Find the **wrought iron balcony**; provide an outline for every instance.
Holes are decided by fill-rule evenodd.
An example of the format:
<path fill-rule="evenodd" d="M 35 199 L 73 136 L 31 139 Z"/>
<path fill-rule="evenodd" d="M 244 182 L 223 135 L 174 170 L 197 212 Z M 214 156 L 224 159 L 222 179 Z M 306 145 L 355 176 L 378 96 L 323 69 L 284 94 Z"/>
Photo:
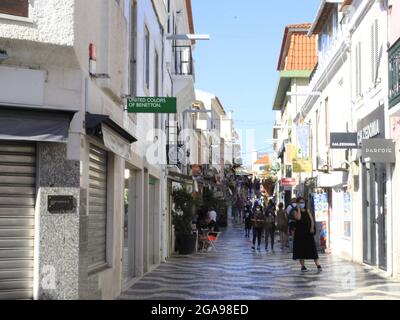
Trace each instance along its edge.
<path fill-rule="evenodd" d="M 400 38 L 395 45 L 389 50 L 389 107 L 391 108 L 395 106 L 396 104 L 400 103 Z"/>
<path fill-rule="evenodd" d="M 192 49 L 191 46 L 174 46 L 174 55 L 175 59 L 174 70 L 174 75 L 183 76 L 189 76 L 194 74 L 193 65 Z"/>

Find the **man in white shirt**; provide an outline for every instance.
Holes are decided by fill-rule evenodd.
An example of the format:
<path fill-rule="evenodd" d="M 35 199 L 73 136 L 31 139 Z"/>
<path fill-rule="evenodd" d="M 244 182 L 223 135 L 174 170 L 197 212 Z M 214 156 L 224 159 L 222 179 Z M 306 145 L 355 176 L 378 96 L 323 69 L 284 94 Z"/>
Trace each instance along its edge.
<path fill-rule="evenodd" d="M 217 222 L 217 214 L 214 208 L 211 208 L 211 211 L 209 212 L 209 216 L 212 221 Z"/>

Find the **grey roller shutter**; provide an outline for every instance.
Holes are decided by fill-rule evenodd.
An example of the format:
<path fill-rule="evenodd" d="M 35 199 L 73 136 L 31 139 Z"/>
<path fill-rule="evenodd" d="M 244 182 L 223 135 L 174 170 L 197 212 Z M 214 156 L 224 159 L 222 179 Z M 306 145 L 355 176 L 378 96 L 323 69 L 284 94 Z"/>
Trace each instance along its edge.
<path fill-rule="evenodd" d="M 27 144 L 12 143 L 0 142 L 0 299 L 33 299 L 34 240 L 35 202 L 36 186 L 35 178 L 36 176 L 36 150 L 35 145 Z"/>
<path fill-rule="evenodd" d="M 93 145 L 90 145 L 89 162 L 89 227 L 89 270 L 94 271 L 107 265 L 106 252 L 106 240 L 107 236 L 106 231 L 107 227 L 107 152 L 104 150 Z"/>

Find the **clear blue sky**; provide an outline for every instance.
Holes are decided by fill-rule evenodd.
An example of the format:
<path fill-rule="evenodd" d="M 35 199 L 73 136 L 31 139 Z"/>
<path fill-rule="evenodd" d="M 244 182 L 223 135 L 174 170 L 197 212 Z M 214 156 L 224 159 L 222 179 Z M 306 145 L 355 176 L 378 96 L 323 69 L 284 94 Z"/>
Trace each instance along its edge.
<path fill-rule="evenodd" d="M 202 90 L 212 92 L 219 97 L 227 111 L 234 110 L 235 127 L 244 131 L 254 128 L 256 137 L 255 148 L 263 152 L 272 151 L 267 149 L 266 139 L 272 138 L 272 127 L 275 119 L 272 110 L 272 105 L 279 77 L 276 68 L 285 26 L 288 24 L 312 22 L 316 15 L 320 0 L 283 0 L 279 1 L 263 0 L 192 0 L 195 28 L 195 32 L 201 34 L 210 34 L 212 40 L 197 42 L 195 53 L 196 87 Z M 243 154 L 244 159 L 249 161 L 249 154 Z"/>

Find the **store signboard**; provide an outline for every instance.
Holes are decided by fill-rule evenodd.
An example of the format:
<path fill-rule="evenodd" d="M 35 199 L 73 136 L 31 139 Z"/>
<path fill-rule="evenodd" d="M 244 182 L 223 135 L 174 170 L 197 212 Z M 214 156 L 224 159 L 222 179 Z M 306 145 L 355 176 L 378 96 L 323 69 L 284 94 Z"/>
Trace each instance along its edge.
<path fill-rule="evenodd" d="M 364 161 L 374 163 L 396 163 L 395 151 L 396 153 L 395 147 L 395 143 L 393 140 L 381 139 L 372 139 L 370 140 L 363 140 L 362 145 L 362 154 Z"/>
<path fill-rule="evenodd" d="M 310 137 L 310 128 L 307 124 L 303 126 L 297 126 L 296 130 L 297 144 L 297 151 L 296 158 L 298 159 L 302 159 L 306 160 L 310 158 L 310 151 L 309 147 Z"/>
<path fill-rule="evenodd" d="M 365 140 L 376 139 L 381 138 L 381 139 L 385 138 L 385 110 L 383 105 L 376 109 L 371 113 L 360 121 L 358 122 L 357 129 L 358 133 L 357 134 L 357 140 L 359 148 L 363 147 L 362 146 L 362 141 Z"/>
<path fill-rule="evenodd" d="M 391 138 L 395 140 L 400 139 L 400 117 L 392 117 L 391 120 Z"/>
<path fill-rule="evenodd" d="M 344 203 L 343 224 L 343 236 L 347 238 L 351 238 L 352 232 L 352 200 L 351 193 L 347 192 L 345 192 L 344 194 L 343 192 L 344 199 Z"/>
<path fill-rule="evenodd" d="M 128 98 L 128 113 L 152 113 L 177 114 L 177 98 L 165 97 L 137 97 L 133 98 Z"/>
<path fill-rule="evenodd" d="M 301 159 L 293 159 L 293 172 L 296 173 L 310 173 L 313 171 L 312 168 L 312 162 L 311 160 Z"/>
<path fill-rule="evenodd" d="M 293 187 L 297 185 L 296 179 L 294 178 L 282 178 L 281 181 L 281 186 L 286 187 Z"/>
<path fill-rule="evenodd" d="M 348 180 L 349 173 L 348 172 L 340 171 L 333 171 L 329 173 L 320 173 L 317 177 L 317 187 L 322 188 L 332 188 L 338 186 L 345 185 Z"/>
<path fill-rule="evenodd" d="M 358 149 L 357 133 L 331 133 L 330 135 L 330 139 L 331 145 L 330 144 L 331 149 Z"/>
<path fill-rule="evenodd" d="M 329 213 L 328 194 L 326 193 L 314 193 L 313 196 L 314 202 L 315 216 L 316 222 L 328 221 L 329 219 Z"/>
<path fill-rule="evenodd" d="M 297 149 L 295 145 L 293 144 L 287 144 L 285 148 L 286 149 L 285 156 L 285 164 L 292 164 L 293 159 L 296 157 Z"/>

